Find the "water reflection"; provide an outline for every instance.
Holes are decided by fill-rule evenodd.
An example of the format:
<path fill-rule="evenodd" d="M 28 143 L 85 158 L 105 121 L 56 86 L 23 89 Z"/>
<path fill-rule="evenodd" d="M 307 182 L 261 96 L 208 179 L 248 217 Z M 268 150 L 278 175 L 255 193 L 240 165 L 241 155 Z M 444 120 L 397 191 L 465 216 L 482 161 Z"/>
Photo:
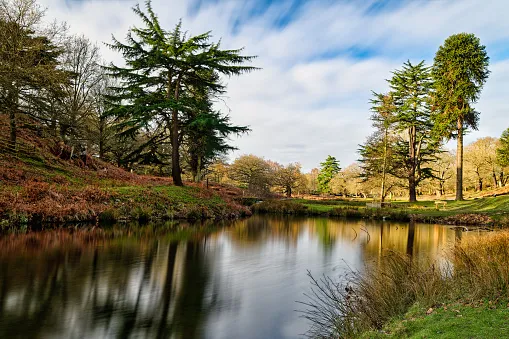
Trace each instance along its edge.
<path fill-rule="evenodd" d="M 203 227 L 196 229 L 181 228 L 177 236 L 166 227 L 153 225 L 138 229 L 115 228 L 107 231 L 96 230 L 70 233 L 66 231 L 51 231 L 25 235 L 9 235 L 0 237 L 0 338 L 128 338 L 132 337 L 175 338 L 293 338 L 306 331 L 306 324 L 293 310 L 297 307 L 295 303 L 310 286 L 305 273 L 310 269 L 316 276 L 321 274 L 340 275 L 347 267 L 360 268 L 367 262 L 377 262 L 384 249 L 393 249 L 420 258 L 438 258 L 445 247 L 463 237 L 475 237 L 438 225 L 383 223 L 305 218 L 266 217 L 256 216 L 210 233 Z"/>

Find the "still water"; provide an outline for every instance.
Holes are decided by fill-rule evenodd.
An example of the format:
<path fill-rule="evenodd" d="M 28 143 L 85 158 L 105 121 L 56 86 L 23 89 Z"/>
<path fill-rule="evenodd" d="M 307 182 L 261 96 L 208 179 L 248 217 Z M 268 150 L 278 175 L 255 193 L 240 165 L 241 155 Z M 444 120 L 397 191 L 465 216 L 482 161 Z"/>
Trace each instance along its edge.
<path fill-rule="evenodd" d="M 295 301 L 304 300 L 303 293 L 309 291 L 310 283 L 306 274 L 309 269 L 315 277 L 324 274 L 339 277 L 349 267 L 361 270 L 376 264 L 384 250 L 391 249 L 423 258 L 439 258 L 445 247 L 464 237 L 476 236 L 438 225 L 334 220 L 319 218 L 295 218 L 255 216 L 211 231 L 185 226 L 173 226 L 179 230 L 168 231 L 169 226 L 116 227 L 75 232 L 63 231 L 48 231 L 24 235 L 5 235 L 0 238 L 0 338 L 296 338 L 306 331 L 308 324 L 294 310 L 302 307 Z"/>

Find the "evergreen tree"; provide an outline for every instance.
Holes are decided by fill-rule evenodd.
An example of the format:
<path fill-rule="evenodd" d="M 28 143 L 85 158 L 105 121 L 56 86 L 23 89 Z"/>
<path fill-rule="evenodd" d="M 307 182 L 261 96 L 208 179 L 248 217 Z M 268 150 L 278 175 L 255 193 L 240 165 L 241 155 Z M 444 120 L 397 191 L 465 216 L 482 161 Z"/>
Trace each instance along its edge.
<path fill-rule="evenodd" d="M 395 108 L 393 99 L 390 94 L 380 94 L 373 92 L 374 99 L 371 100 L 373 114 L 371 116 L 372 124 L 375 129 L 374 133 L 368 138 L 365 144 L 360 145 L 359 153 L 361 157 L 360 161 L 361 165 L 363 182 L 371 178 L 379 178 L 381 183 L 380 191 L 381 201 L 383 202 L 389 190 L 386 186 L 387 179 L 387 175 L 392 172 L 393 155 L 392 154 L 392 146 L 394 139 L 394 114 Z"/>
<path fill-rule="evenodd" d="M 324 162 L 320 163 L 321 166 L 319 175 L 318 176 L 318 187 L 320 192 L 325 193 L 330 193 L 331 191 L 330 183 L 334 176 L 338 174 L 341 169 L 339 163 L 335 157 L 329 155 Z"/>
<path fill-rule="evenodd" d="M 229 117 L 218 112 L 214 111 L 205 111 L 195 116 L 187 126 L 187 142 L 188 160 L 192 176 L 195 182 L 201 181 L 203 169 L 214 160 L 230 151 L 238 149 L 226 143 L 230 134 L 234 134 L 238 135 L 249 131 L 248 127 L 240 126 L 235 126 L 230 123 Z"/>
<path fill-rule="evenodd" d="M 473 105 L 479 98 L 482 89 L 489 75 L 488 65 L 490 61 L 485 48 L 474 34 L 461 33 L 448 37 L 435 55 L 432 71 L 435 95 L 434 102 L 435 113 L 433 117 L 436 130 L 439 136 L 447 139 L 457 138 L 457 145 L 456 164 L 457 168 L 456 185 L 456 200 L 463 200 L 463 135 L 468 128 L 477 129 L 480 114 L 474 109 Z"/>
<path fill-rule="evenodd" d="M 149 127 L 158 129 L 165 135 L 170 135 L 172 151 L 171 155 L 172 175 L 175 185 L 182 185 L 180 158 L 180 147 L 185 129 L 183 123 L 190 120 L 189 115 L 196 111 L 196 102 L 193 98 L 192 89 L 205 88 L 213 95 L 224 94 L 226 85 L 217 80 L 220 75 L 232 76 L 251 71 L 256 68 L 244 65 L 255 57 L 241 55 L 241 49 L 227 50 L 220 49 L 220 44 L 211 42 L 210 32 L 190 37 L 182 31 L 181 22 L 171 31 L 167 31 L 161 27 L 158 19 L 151 6 L 150 1 L 146 1 L 146 12 L 142 11 L 138 5 L 132 9 L 141 19 L 146 27 L 140 28 L 134 27 L 129 30 L 125 45 L 113 37 L 113 43 L 109 45 L 112 49 L 120 52 L 125 59 L 126 67 L 111 65 L 107 68 L 111 75 L 122 82 L 109 97 L 112 107 L 109 113 L 118 118 L 124 135 L 135 135 L 145 128 Z M 163 136 L 157 135 L 156 139 L 167 141 Z"/>
<path fill-rule="evenodd" d="M 429 102 L 432 84 L 429 67 L 425 67 L 423 60 L 415 66 L 408 60 L 400 70 L 395 71 L 393 76 L 389 81 L 394 107 L 394 125 L 396 132 L 401 133 L 400 137 L 394 148 L 395 161 L 394 174 L 398 177 L 408 180 L 409 198 L 410 203 L 416 201 L 416 187 L 423 180 L 431 176 L 431 169 L 424 166 L 430 162 L 438 151 L 439 144 L 431 136 L 432 125 L 430 117 L 431 113 Z"/>
<path fill-rule="evenodd" d="M 406 180 L 409 194 L 409 201 L 416 201 L 417 187 L 423 180 L 432 176 L 432 171 L 428 166 L 439 150 L 439 142 L 432 137 L 432 124 L 430 118 L 431 111 L 429 105 L 431 89 L 432 85 L 429 68 L 425 67 L 424 62 L 414 65 L 408 60 L 400 70 L 395 71 L 392 78 L 388 81 L 391 90 L 387 95 L 374 93 L 371 119 L 376 130 L 360 148 L 362 175 L 365 181 L 371 178 L 381 178 L 381 198 L 382 202 L 387 192 L 385 185 L 387 175 Z"/>
<path fill-rule="evenodd" d="M 213 109 L 212 93 L 206 88 L 193 88 L 192 93 L 192 98 L 195 102 L 193 106 L 194 108 L 188 115 L 188 121 L 183 122 L 185 129 L 184 133 L 185 135 L 184 143 L 186 147 L 186 157 L 194 182 L 200 182 L 202 177 L 202 172 L 208 165 L 219 157 L 231 151 L 236 150 L 236 148 L 228 144 L 229 136 L 233 134 L 238 135 L 249 132 L 249 128 L 245 126 L 236 126 L 231 123 L 229 116 Z"/>
<path fill-rule="evenodd" d="M 499 146 L 496 152 L 497 152 L 497 160 L 498 164 L 504 167 L 509 166 L 509 128 L 505 130 L 504 130 L 499 140 L 500 145 Z"/>

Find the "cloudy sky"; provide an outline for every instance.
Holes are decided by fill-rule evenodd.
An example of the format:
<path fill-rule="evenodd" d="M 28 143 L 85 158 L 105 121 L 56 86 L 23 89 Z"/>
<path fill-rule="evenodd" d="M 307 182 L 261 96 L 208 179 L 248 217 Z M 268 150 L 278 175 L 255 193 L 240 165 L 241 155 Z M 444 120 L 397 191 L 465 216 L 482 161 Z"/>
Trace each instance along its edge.
<path fill-rule="evenodd" d="M 252 133 L 232 142 L 240 149 L 232 157 L 249 152 L 281 163 L 300 162 L 306 171 L 316 166 L 329 154 L 338 157 L 343 167 L 358 159 L 357 148 L 371 131 L 369 105 L 372 90 L 379 92 L 387 90 L 385 79 L 407 59 L 413 62 L 424 60 L 430 65 L 437 49 L 449 35 L 461 32 L 475 33 L 486 46 L 491 60 L 491 75 L 476 107 L 481 113 L 480 129 L 467 135 L 466 143 L 483 136 L 499 136 L 509 125 L 507 94 L 509 90 L 509 3 L 505 0 L 391 0 L 384 1 L 354 0 L 322 1 L 318 0 L 153 0 L 153 6 L 163 25 L 170 30 L 182 17 L 184 28 L 194 35 L 211 30 L 215 39 L 222 39 L 223 47 L 232 48 L 245 47 L 246 54 L 258 55 L 254 65 L 264 69 L 254 73 L 229 80 L 228 95 L 221 107 L 225 111 L 231 110 L 230 114 L 234 123 L 251 126 Z M 100 44 L 111 41 L 111 34 L 123 39 L 128 28 L 140 24 L 130 8 L 138 1 L 124 0 L 39 0 L 47 9 L 47 17 L 68 22 L 71 32 L 85 35 Z M 109 61 L 119 61 L 120 57 L 103 46 L 103 58 Z"/>

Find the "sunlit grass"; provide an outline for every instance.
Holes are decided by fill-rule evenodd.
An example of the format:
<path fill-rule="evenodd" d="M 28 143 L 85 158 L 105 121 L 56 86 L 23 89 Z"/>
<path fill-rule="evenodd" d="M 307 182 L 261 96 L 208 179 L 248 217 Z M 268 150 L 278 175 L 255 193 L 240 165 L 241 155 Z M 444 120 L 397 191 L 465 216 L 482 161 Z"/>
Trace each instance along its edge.
<path fill-rule="evenodd" d="M 424 262 L 393 252 L 387 252 L 379 266 L 362 271 L 353 271 L 339 280 L 327 277 L 318 280 L 312 277 L 313 289 L 305 303 L 306 308 L 303 315 L 314 324 L 309 333 L 311 337 L 324 337 L 347 338 L 363 336 L 363 338 L 379 338 L 389 336 L 397 338 L 479 338 L 503 336 L 508 327 L 509 313 L 509 231 L 501 231 L 486 234 L 482 237 L 471 239 L 467 238 L 446 251 L 447 264 L 436 262 Z"/>
<path fill-rule="evenodd" d="M 395 201 L 391 202 L 391 207 L 383 207 L 377 214 L 383 215 L 385 212 L 388 216 L 392 211 L 397 211 L 411 215 L 416 216 L 422 220 L 426 218 L 442 218 L 454 216 L 460 214 L 477 214 L 489 216 L 496 223 L 507 224 L 509 220 L 509 196 L 499 196 L 460 201 L 447 201 L 446 205 L 437 209 L 435 201 L 423 201 L 413 202 Z M 307 209 L 307 214 L 324 214 L 331 213 L 336 209 L 340 208 L 357 209 L 360 213 L 365 213 L 370 208 L 366 208 L 366 204 L 372 201 L 371 199 L 359 200 L 345 200 L 341 199 L 333 200 L 314 200 L 296 199 L 292 201 L 303 204 Z"/>
<path fill-rule="evenodd" d="M 506 338 L 509 330 L 509 309 L 504 301 L 495 304 L 487 302 L 480 302 L 473 304 L 451 303 L 439 307 L 435 309 L 429 314 L 426 313 L 427 309 L 418 304 L 414 305 L 405 315 L 388 323 L 381 331 L 371 331 L 362 335 L 361 339 L 394 338 L 449 338 L 453 339 L 476 338 L 480 339 L 487 338 Z"/>

